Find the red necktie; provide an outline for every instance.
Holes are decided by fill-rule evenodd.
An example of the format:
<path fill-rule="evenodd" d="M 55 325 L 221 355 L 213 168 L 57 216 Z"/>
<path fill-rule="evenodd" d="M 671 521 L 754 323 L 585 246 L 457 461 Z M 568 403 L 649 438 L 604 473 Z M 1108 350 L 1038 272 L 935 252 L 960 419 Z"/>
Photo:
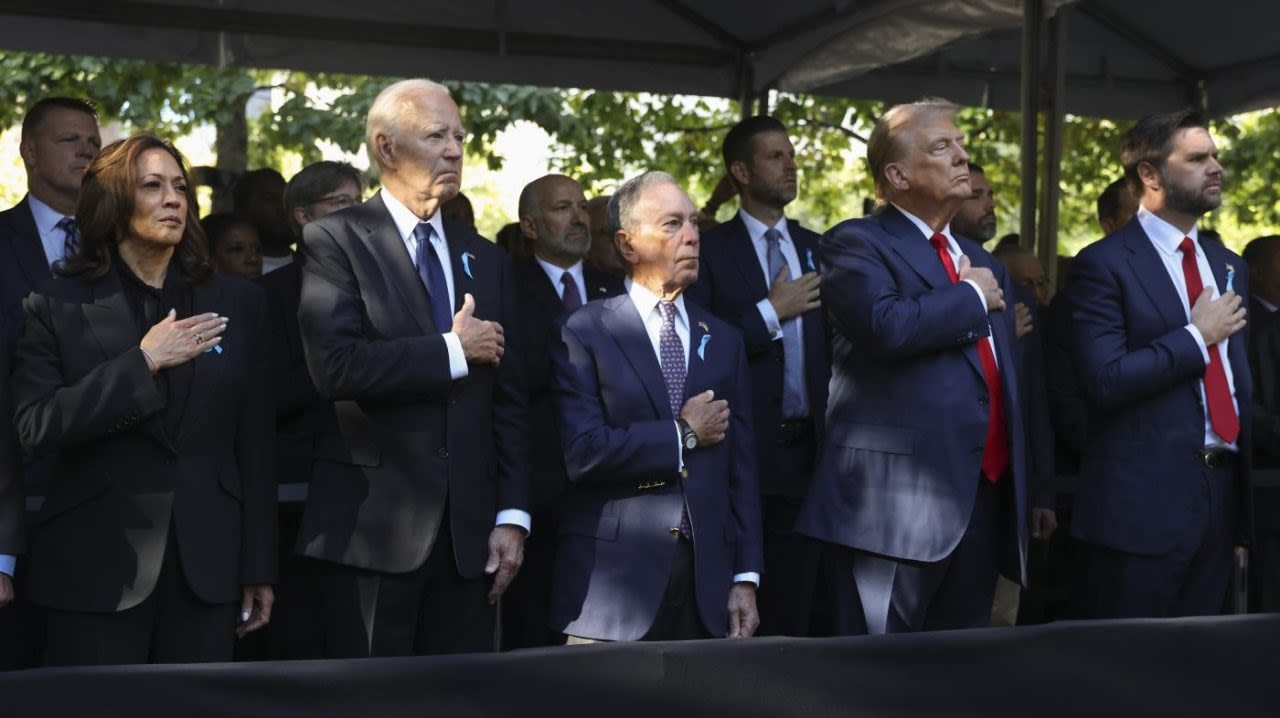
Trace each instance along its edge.
<path fill-rule="evenodd" d="M 1239 419 L 1235 409 L 1218 345 L 1208 346 L 1209 360 L 1203 378 L 1206 399 L 1212 431 L 1228 443 L 1234 443 L 1239 434 Z M 1191 239 L 1184 237 L 1179 247 L 1182 254 L 1182 265 L 1186 286 L 1189 307 L 1193 306 L 1204 288 L 1199 271 L 1194 244 Z"/>
<path fill-rule="evenodd" d="M 980 338 L 977 343 L 977 350 L 989 396 L 989 421 L 982 462 L 982 473 L 992 483 L 996 483 L 1009 466 L 1009 449 L 1006 436 L 1006 421 L 999 367 L 996 363 L 991 344 L 987 338 Z M 930 239 L 953 285 L 959 281 L 958 275 L 949 252 L 948 241 L 943 234 L 935 232 Z"/>

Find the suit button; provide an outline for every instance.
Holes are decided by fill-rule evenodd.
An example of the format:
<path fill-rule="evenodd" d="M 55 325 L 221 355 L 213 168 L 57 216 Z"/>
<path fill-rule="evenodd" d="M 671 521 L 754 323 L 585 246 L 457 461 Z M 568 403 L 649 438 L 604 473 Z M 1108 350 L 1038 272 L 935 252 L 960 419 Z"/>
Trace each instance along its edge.
<path fill-rule="evenodd" d="M 679 527 L 672 527 L 668 529 L 668 533 L 673 536 L 680 536 L 680 531 Z"/>
<path fill-rule="evenodd" d="M 447 449 L 442 447 L 442 448 L 438 449 L 437 454 L 438 458 L 443 459 L 449 459 L 449 453 Z"/>
<path fill-rule="evenodd" d="M 984 406 L 988 404 L 988 398 L 987 396 L 983 396 L 979 398 L 979 404 Z"/>

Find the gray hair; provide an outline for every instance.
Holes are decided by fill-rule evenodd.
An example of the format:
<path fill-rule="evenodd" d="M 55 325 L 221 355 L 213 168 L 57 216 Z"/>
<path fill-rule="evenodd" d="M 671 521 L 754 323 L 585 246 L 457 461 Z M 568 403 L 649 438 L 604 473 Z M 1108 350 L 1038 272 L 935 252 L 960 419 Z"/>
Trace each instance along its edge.
<path fill-rule="evenodd" d="M 609 200 L 609 219 L 611 227 L 615 232 L 622 229 L 627 229 L 632 226 L 634 209 L 644 189 L 656 184 L 668 183 L 680 187 L 673 176 L 665 172 L 659 171 L 648 171 L 624 182 Z"/>
<path fill-rule="evenodd" d="M 370 160 L 382 168 L 375 142 L 375 136 L 380 133 L 396 136 L 404 129 L 400 123 L 405 110 L 411 106 L 412 97 L 433 92 L 442 92 L 446 95 L 450 94 L 448 88 L 429 79 L 421 78 L 398 81 L 385 88 L 376 96 L 368 112 L 366 124 L 366 144 Z"/>

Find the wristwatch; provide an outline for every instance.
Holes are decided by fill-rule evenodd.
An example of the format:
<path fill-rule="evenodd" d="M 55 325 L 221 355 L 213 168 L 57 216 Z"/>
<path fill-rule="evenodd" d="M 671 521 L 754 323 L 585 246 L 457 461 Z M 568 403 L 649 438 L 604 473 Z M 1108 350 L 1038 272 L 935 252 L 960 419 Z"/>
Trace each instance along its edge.
<path fill-rule="evenodd" d="M 685 451 L 691 451 L 698 448 L 699 444 L 697 434 L 690 424 L 685 419 L 677 419 L 680 432 L 681 443 Z"/>

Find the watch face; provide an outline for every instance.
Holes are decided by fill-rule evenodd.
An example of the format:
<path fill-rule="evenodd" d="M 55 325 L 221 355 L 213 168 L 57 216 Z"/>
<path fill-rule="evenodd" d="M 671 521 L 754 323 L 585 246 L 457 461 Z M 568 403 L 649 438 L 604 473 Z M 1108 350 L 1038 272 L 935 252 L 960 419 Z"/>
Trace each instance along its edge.
<path fill-rule="evenodd" d="M 691 433 L 685 437 L 684 442 L 685 448 L 688 450 L 692 450 L 696 448 L 697 444 L 697 439 L 696 434 Z"/>

